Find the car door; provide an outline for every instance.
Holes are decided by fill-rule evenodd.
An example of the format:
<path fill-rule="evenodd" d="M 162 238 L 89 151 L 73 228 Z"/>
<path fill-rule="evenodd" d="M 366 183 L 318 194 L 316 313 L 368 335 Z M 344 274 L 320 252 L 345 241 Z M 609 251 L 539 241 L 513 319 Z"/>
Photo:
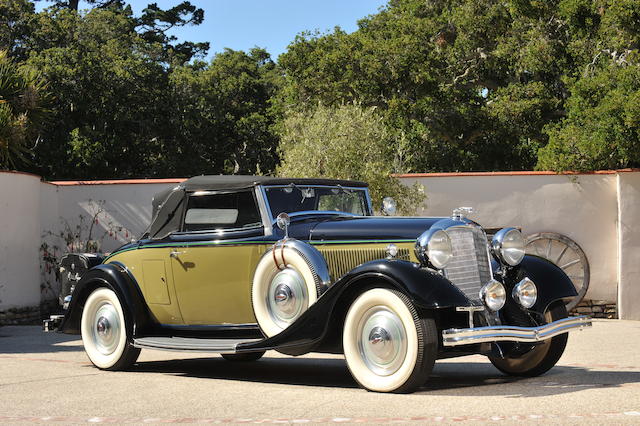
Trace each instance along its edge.
<path fill-rule="evenodd" d="M 251 284 L 255 266 L 265 247 L 263 226 L 253 190 L 231 192 L 200 192 L 189 194 L 182 222 L 181 231 L 172 235 L 173 247 L 169 253 L 178 303 L 185 325 L 251 324 L 256 322 L 251 303 Z"/>

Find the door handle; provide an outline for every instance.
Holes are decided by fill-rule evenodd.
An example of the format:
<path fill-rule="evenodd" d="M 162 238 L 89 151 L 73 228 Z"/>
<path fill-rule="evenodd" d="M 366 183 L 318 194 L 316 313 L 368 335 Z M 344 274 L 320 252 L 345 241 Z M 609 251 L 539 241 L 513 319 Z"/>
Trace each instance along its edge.
<path fill-rule="evenodd" d="M 175 251 L 175 250 L 170 252 L 170 257 L 176 259 L 177 259 L 180 255 L 186 253 L 183 251 Z"/>

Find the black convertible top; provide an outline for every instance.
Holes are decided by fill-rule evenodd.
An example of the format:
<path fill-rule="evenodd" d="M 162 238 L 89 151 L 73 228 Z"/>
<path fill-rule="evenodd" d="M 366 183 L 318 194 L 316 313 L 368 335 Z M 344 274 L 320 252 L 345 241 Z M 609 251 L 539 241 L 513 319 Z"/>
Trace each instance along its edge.
<path fill-rule="evenodd" d="M 265 176 L 231 175 L 201 175 L 186 180 L 176 186 L 157 193 L 152 199 L 152 223 L 145 235 L 153 237 L 166 234 L 170 230 L 175 230 L 179 225 L 180 215 L 177 214 L 184 197 L 184 191 L 235 190 L 250 188 L 259 185 L 283 185 L 294 184 L 302 186 L 307 185 L 321 185 L 365 188 L 369 186 L 364 182 L 347 180 L 308 178 L 280 178 Z"/>
<path fill-rule="evenodd" d="M 187 191 L 208 190 L 215 190 L 238 189 L 249 188 L 258 185 L 286 185 L 292 183 L 299 185 L 338 185 L 350 187 L 368 187 L 366 183 L 358 181 L 331 179 L 305 178 L 280 178 L 265 176 L 233 175 L 202 175 L 188 179 L 179 185 Z"/>

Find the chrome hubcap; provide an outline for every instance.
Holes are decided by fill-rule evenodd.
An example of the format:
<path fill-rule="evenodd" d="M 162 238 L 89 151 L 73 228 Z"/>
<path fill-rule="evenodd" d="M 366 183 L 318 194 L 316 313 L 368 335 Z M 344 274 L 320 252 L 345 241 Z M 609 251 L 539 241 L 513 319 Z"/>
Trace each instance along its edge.
<path fill-rule="evenodd" d="M 403 363 L 407 352 L 407 342 L 405 330 L 401 320 L 394 312 L 385 307 L 379 306 L 371 309 L 365 314 L 359 324 L 357 337 L 360 353 L 364 362 L 370 370 L 379 375 L 386 376 L 395 373 Z"/>
<path fill-rule="evenodd" d="M 275 275 L 271 282 L 267 296 L 267 304 L 271 317 L 278 326 L 285 328 L 305 310 L 308 304 L 308 300 L 306 286 L 303 277 L 296 271 L 290 268 L 286 268 Z"/>
<path fill-rule="evenodd" d="M 114 306 L 110 303 L 103 303 L 97 310 L 94 316 L 93 338 L 97 350 L 104 355 L 109 355 L 115 351 L 118 345 L 120 337 L 121 326 L 118 314 Z"/>

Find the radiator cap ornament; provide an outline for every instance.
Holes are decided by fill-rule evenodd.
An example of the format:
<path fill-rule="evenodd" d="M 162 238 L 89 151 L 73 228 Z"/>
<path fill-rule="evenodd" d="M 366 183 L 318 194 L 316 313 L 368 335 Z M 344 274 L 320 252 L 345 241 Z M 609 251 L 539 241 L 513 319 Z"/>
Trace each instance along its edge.
<path fill-rule="evenodd" d="M 452 218 L 455 220 L 460 220 L 464 219 L 469 215 L 475 212 L 473 207 L 458 207 L 453 210 Z"/>

